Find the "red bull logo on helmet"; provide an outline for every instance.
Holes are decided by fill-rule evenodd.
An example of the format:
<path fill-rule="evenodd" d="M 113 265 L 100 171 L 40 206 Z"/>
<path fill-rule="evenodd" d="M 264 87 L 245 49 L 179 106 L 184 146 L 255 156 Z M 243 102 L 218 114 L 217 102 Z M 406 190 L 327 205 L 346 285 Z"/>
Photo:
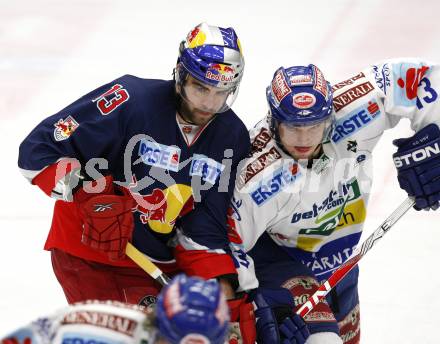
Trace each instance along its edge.
<path fill-rule="evenodd" d="M 58 120 L 58 122 L 53 125 L 55 126 L 54 133 L 54 137 L 56 141 L 60 141 L 68 139 L 79 126 L 78 122 L 71 116 L 68 116 L 66 119 L 62 119 Z"/>
<path fill-rule="evenodd" d="M 205 32 L 202 31 L 199 26 L 195 28 L 188 34 L 188 35 L 186 39 L 188 47 L 189 48 L 194 48 L 202 45 L 205 44 L 206 40 L 206 36 Z"/>
<path fill-rule="evenodd" d="M 221 82 L 230 82 L 234 80 L 235 74 L 236 74 L 234 69 L 230 66 L 224 64 L 220 64 L 216 63 L 218 64 L 212 64 L 205 74 L 205 77 L 211 80 L 213 80 Z"/>

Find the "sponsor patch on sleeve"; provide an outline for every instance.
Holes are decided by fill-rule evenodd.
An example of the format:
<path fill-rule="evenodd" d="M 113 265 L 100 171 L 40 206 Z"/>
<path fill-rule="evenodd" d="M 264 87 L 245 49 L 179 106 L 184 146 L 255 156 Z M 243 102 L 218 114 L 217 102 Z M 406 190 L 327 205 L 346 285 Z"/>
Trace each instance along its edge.
<path fill-rule="evenodd" d="M 391 81 L 390 77 L 391 71 L 389 66 L 388 63 L 386 63 L 382 65 L 373 65 L 372 67 L 374 74 L 376 85 L 385 93 L 383 94 L 387 94 L 388 89 L 391 85 Z"/>
<path fill-rule="evenodd" d="M 62 141 L 68 139 L 79 126 L 78 122 L 72 117 L 74 116 L 69 116 L 64 119 L 57 120 L 59 121 L 53 125 L 55 126 L 54 133 L 54 137 L 56 141 Z"/>

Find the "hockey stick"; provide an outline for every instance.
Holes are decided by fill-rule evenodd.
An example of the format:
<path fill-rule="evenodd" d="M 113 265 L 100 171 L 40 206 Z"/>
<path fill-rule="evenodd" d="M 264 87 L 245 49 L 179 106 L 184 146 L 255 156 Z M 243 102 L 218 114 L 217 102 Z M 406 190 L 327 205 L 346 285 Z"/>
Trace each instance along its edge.
<path fill-rule="evenodd" d="M 324 282 L 312 296 L 295 312 L 302 317 L 308 314 L 330 291 L 338 283 L 356 266 L 359 261 L 391 228 L 416 202 L 411 198 L 407 198 L 360 246 L 358 245 L 350 257 L 345 263 L 335 270 L 328 280 Z"/>
<path fill-rule="evenodd" d="M 136 264 L 163 286 L 169 285 L 170 278 L 158 267 L 149 259 L 128 241 L 125 252 L 127 256 L 133 260 Z"/>

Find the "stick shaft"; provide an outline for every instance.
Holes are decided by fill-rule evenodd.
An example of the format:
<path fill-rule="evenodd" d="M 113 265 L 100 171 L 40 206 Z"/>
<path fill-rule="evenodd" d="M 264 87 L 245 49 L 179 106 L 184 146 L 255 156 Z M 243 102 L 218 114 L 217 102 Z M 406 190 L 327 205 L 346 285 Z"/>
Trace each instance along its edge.
<path fill-rule="evenodd" d="M 360 247 L 358 246 L 347 261 L 334 271 L 327 281 L 325 281 L 311 297 L 298 309 L 297 314 L 303 317 L 309 313 L 328 293 L 338 283 L 357 265 L 359 261 L 392 227 L 416 202 L 411 198 L 407 198 L 371 235 L 364 241 Z"/>
<path fill-rule="evenodd" d="M 148 274 L 157 281 L 163 286 L 169 284 L 170 278 L 162 272 L 162 270 L 158 267 L 149 259 L 135 247 L 129 242 L 126 247 L 126 252 L 125 250 L 126 255 L 130 258 L 141 268 Z"/>

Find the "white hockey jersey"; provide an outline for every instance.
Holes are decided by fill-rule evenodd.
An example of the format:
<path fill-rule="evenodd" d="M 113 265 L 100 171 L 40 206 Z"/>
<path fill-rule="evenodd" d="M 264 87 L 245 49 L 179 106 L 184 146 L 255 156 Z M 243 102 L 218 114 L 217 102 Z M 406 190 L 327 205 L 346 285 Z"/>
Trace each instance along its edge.
<path fill-rule="evenodd" d="M 253 247 L 260 236 L 267 231 L 271 238 L 290 255 L 308 266 L 320 281 L 324 280 L 348 258 L 359 241 L 365 219 L 372 178 L 371 154 L 384 131 L 395 126 L 402 117 L 410 119 L 412 128 L 416 131 L 431 123 L 437 123 L 440 127 L 440 103 L 438 97 L 440 90 L 440 67 L 417 59 L 390 60 L 371 66 L 353 77 L 332 86 L 335 124 L 332 134 L 323 144 L 323 155 L 309 168 L 294 160 L 283 151 L 272 138 L 267 117 L 258 123 L 251 131 L 252 154 L 245 162 L 237 180 L 228 220 L 231 246 L 238 268 L 241 289 L 248 290 L 258 286 L 252 260 L 246 253 Z"/>

